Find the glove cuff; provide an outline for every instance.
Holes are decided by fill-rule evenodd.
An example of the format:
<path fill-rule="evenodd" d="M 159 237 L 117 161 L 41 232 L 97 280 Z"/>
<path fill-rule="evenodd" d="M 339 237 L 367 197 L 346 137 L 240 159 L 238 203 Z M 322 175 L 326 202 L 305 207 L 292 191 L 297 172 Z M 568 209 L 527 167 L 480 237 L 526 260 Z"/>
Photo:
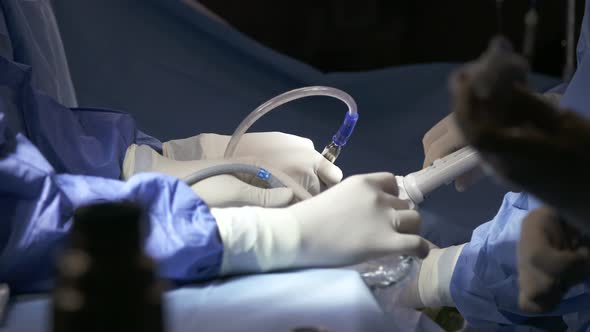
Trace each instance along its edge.
<path fill-rule="evenodd" d="M 422 263 L 419 274 L 418 281 L 418 292 L 420 300 L 424 307 L 441 307 L 443 306 L 456 307 L 450 293 L 450 285 L 454 269 L 464 245 L 460 245 L 441 249 L 432 249 Z"/>
<path fill-rule="evenodd" d="M 135 144 L 131 144 L 127 149 L 124 158 L 122 170 L 121 175 L 121 180 L 127 180 L 132 176 L 135 174 L 135 165 L 136 153 L 137 145 Z"/>
<path fill-rule="evenodd" d="M 210 210 L 217 222 L 219 231 L 224 247 L 223 261 L 221 271 L 222 275 L 264 272 L 287 268 L 293 266 L 299 251 L 301 240 L 301 234 L 299 224 L 293 215 L 286 209 L 273 209 L 254 207 L 243 207 L 241 208 L 214 209 Z"/>

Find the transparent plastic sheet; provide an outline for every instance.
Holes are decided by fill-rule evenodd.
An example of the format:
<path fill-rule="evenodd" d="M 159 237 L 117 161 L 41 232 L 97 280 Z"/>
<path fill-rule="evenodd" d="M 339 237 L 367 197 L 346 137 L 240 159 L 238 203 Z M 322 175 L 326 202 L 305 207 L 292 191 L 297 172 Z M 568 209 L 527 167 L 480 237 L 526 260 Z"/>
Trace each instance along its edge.
<path fill-rule="evenodd" d="M 371 290 L 384 312 L 388 313 L 392 313 L 399 305 L 398 301 L 402 292 L 411 280 L 416 277 L 419 267 L 419 263 L 418 259 L 410 256 L 405 256 L 393 255 L 352 266 L 351 268 L 359 272 L 367 285 Z"/>
<path fill-rule="evenodd" d="M 400 304 L 400 299 L 404 290 L 414 278 L 416 278 L 419 271 L 420 260 L 414 257 L 394 255 L 352 266 L 351 268 L 359 272 L 367 285 L 369 287 L 384 313 L 388 330 L 397 331 L 444 332 L 444 330 L 434 322 L 424 313 Z"/>

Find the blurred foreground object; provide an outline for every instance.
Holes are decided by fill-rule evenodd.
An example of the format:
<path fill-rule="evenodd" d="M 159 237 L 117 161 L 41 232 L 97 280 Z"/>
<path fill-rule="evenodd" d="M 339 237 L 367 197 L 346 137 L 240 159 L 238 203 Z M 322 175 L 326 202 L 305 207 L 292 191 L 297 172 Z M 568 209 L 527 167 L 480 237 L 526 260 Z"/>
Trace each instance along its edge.
<path fill-rule="evenodd" d="M 524 59 L 504 47 L 503 51 L 499 51 L 498 44 L 493 42 L 490 49 L 478 62 L 468 65 L 456 73 L 451 79 L 451 87 L 457 123 L 469 144 L 479 151 L 483 160 L 493 173 L 509 184 L 531 193 L 552 207 L 556 208 L 567 222 L 586 232 L 590 231 L 588 219 L 590 208 L 587 203 L 588 191 L 590 187 L 590 176 L 588 166 L 590 159 L 587 149 L 590 143 L 590 122 L 582 116 L 568 110 L 561 111 L 550 103 L 532 94 L 526 87 L 526 75 L 528 70 Z"/>
<path fill-rule="evenodd" d="M 557 214 L 551 208 L 543 207 L 530 212 L 523 222 L 520 240 L 518 244 L 519 302 L 520 308 L 528 312 L 537 313 L 547 312 L 557 307 L 565 294 L 574 285 L 584 281 L 590 274 L 590 250 L 587 242 L 580 238 L 579 233 L 572 227 L 563 223 Z"/>
<path fill-rule="evenodd" d="M 70 243 L 57 262 L 57 283 L 53 296 L 53 332 L 88 331 L 115 331 L 136 332 L 143 331 L 156 332 L 163 331 L 162 304 L 162 287 L 155 277 L 155 264 L 142 252 L 140 228 L 141 210 L 134 205 L 123 203 L 105 203 L 78 209 L 75 214 Z"/>

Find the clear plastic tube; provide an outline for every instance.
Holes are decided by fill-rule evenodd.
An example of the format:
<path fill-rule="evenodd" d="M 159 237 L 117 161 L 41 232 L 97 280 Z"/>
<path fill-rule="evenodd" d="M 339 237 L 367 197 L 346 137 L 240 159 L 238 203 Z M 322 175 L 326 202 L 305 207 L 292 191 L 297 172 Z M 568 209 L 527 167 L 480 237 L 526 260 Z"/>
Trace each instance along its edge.
<path fill-rule="evenodd" d="M 221 163 L 195 172 L 187 176 L 182 179 L 185 183 L 191 186 L 209 177 L 225 174 L 233 174 L 240 173 L 253 175 L 260 179 L 264 180 L 272 188 L 286 187 L 291 188 L 296 199 L 301 201 L 312 197 L 312 195 L 301 185 L 286 174 L 278 170 L 266 167 L 261 167 L 258 165 L 249 164 L 241 162 L 240 163 L 228 162 L 226 163 Z"/>
<path fill-rule="evenodd" d="M 289 91 L 273 98 L 260 106 L 248 115 L 240 124 L 234 132 L 228 144 L 224 154 L 224 159 L 229 159 L 233 157 L 239 142 L 244 133 L 259 119 L 266 114 L 277 107 L 294 100 L 310 96 L 329 96 L 340 100 L 347 105 L 348 111 L 344 123 L 333 138 L 330 144 L 336 146 L 330 148 L 330 151 L 338 150 L 330 161 L 334 161 L 340 148 L 344 145 L 352 133 L 357 119 L 358 119 L 357 106 L 352 97 L 343 91 L 334 88 L 321 86 L 311 86 Z M 325 154 L 328 147 L 326 147 Z"/>

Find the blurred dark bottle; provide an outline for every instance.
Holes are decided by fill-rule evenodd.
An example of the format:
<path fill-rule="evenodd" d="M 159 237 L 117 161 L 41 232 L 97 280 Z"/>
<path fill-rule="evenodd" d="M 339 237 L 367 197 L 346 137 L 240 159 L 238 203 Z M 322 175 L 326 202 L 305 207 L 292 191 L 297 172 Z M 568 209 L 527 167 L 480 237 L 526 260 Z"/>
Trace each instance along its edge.
<path fill-rule="evenodd" d="M 129 332 L 164 332 L 164 325 L 162 307 L 162 283 L 156 279 L 154 262 L 143 253 L 141 239 L 141 225 L 142 211 L 134 205 L 125 203 L 104 203 L 78 209 L 75 214 L 69 244 L 57 262 L 57 276 L 56 287 L 53 294 L 53 332 L 110 332 L 114 331 Z"/>

